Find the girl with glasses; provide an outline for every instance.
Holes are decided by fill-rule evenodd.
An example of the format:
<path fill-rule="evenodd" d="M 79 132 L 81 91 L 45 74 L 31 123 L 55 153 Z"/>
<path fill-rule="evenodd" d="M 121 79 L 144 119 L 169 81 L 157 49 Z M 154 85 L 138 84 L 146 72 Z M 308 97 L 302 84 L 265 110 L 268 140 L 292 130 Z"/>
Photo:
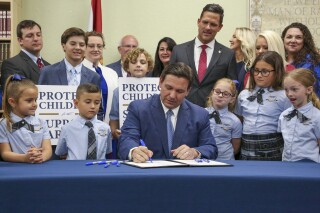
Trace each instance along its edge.
<path fill-rule="evenodd" d="M 231 80 L 227 78 L 222 78 L 216 82 L 208 98 L 207 105 L 207 110 L 210 114 L 210 127 L 218 148 L 218 155 L 217 160 L 233 160 L 235 159 L 234 155 L 238 153 L 240 148 L 240 144 L 242 131 L 242 125 L 238 117 L 234 115 L 231 111 L 233 110 L 236 98 L 237 93 L 236 84 Z"/>
<path fill-rule="evenodd" d="M 285 95 L 282 85 L 285 72 L 282 57 L 276 52 L 272 51 L 268 51 L 256 57 L 252 65 L 250 72 L 250 79 L 249 88 L 242 91 L 239 95 L 235 112 L 237 114 L 243 119 L 243 126 L 241 150 L 240 158 L 244 160 L 281 160 L 283 145 L 283 139 L 281 133 L 277 133 L 278 119 L 281 113 L 291 105 Z"/>

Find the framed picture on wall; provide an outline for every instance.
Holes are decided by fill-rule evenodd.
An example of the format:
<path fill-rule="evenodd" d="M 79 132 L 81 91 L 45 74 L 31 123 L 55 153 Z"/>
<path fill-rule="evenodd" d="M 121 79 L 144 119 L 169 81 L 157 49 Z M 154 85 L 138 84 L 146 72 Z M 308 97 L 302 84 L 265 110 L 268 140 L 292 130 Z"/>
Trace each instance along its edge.
<path fill-rule="evenodd" d="M 320 47 L 320 0 L 249 0 L 250 9 L 249 10 L 250 17 L 249 17 L 251 29 L 258 33 L 265 30 L 271 30 L 276 31 L 280 35 L 285 27 L 294 22 L 299 22 L 304 24 L 308 27 L 312 34 L 317 47 Z"/>

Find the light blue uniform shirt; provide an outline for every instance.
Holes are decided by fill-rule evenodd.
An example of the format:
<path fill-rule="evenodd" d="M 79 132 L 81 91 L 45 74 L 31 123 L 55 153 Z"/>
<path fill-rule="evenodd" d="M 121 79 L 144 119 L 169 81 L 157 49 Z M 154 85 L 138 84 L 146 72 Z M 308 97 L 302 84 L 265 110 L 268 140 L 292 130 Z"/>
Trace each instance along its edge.
<path fill-rule="evenodd" d="M 19 129 L 11 132 L 7 130 L 6 119 L 2 119 L 0 123 L 0 143 L 9 143 L 11 147 L 12 152 L 22 154 L 26 154 L 29 149 L 32 147 L 42 148 L 42 141 L 46 139 L 51 139 L 50 135 L 46 121 L 43 120 L 34 116 L 29 116 L 22 118 L 30 124 L 34 125 L 34 132 L 30 131 L 26 127 L 22 127 Z M 13 113 L 10 113 L 11 118 L 14 123 L 21 121 L 23 119 Z"/>
<path fill-rule="evenodd" d="M 320 162 L 319 149 L 319 145 L 317 141 L 320 139 L 320 110 L 313 106 L 312 102 L 310 102 L 297 110 L 306 117 L 310 119 L 302 123 L 299 120 L 295 115 L 289 122 L 284 116 L 290 113 L 295 107 L 291 107 L 285 111 L 280 115 L 279 122 L 278 131 L 282 133 L 284 140 L 284 147 L 282 159 L 284 161 L 296 161 L 304 159 L 309 159 L 319 163 Z"/>
<path fill-rule="evenodd" d="M 231 139 L 236 138 L 241 138 L 242 132 L 242 125 L 238 117 L 233 114 L 234 113 L 229 112 L 227 107 L 224 108 L 220 110 L 216 110 L 219 112 L 221 121 L 222 124 L 216 124 L 214 117 L 210 119 L 210 125 L 211 131 L 215 139 L 217 147 L 218 147 L 218 155 L 217 160 L 233 160 L 234 158 L 234 150 L 231 141 Z M 205 109 L 209 112 L 210 115 L 214 110 L 214 107 L 209 107 Z"/>
<path fill-rule="evenodd" d="M 247 98 L 256 93 L 261 87 L 257 87 L 252 91 L 245 89 L 239 95 L 234 113 L 243 117 L 243 134 L 254 134 L 259 135 L 264 134 L 277 133 L 278 120 L 280 115 L 283 111 L 291 106 L 290 102 L 286 96 L 284 90 L 280 90 L 276 91 L 271 88 L 264 88 L 265 92 L 262 96 L 263 100 L 263 104 L 257 103 L 257 99 L 251 102 Z"/>
<path fill-rule="evenodd" d="M 110 120 L 120 120 L 119 117 L 119 87 L 115 88 L 117 89 L 114 89 L 113 95 L 112 104 L 109 116 Z"/>
<path fill-rule="evenodd" d="M 84 124 L 87 120 L 81 117 L 82 116 L 78 116 L 70 122 L 64 126 L 62 128 L 60 137 L 58 141 L 55 153 L 57 155 L 63 155 L 67 154 L 67 160 L 86 160 L 88 147 L 88 134 L 89 128 Z M 91 121 L 93 125 L 96 138 L 97 150 L 97 159 L 105 159 L 107 154 L 112 153 L 111 138 L 112 140 L 111 131 L 109 125 L 99 120 L 96 117 L 89 121 Z"/>

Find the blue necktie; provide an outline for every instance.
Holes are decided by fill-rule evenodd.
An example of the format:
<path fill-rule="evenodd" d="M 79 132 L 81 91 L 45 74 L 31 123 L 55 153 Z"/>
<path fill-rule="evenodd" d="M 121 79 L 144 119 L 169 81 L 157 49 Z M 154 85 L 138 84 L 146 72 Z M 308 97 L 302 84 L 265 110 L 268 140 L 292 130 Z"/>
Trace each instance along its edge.
<path fill-rule="evenodd" d="M 101 77 L 100 88 L 102 92 L 102 103 L 104 114 L 105 116 L 107 104 L 108 93 L 108 89 L 106 81 L 103 76 L 102 73 L 101 68 L 99 67 L 94 67 L 96 71 L 100 76 Z"/>
<path fill-rule="evenodd" d="M 70 71 L 71 74 L 69 82 L 69 85 L 78 86 L 79 84 L 77 77 L 77 72 L 73 67 Z"/>
<path fill-rule="evenodd" d="M 168 143 L 169 153 L 170 155 L 173 141 L 174 130 L 173 125 L 171 120 L 171 116 L 173 116 L 173 113 L 171 109 L 169 110 L 168 110 L 166 114 L 167 116 L 167 129 Z"/>

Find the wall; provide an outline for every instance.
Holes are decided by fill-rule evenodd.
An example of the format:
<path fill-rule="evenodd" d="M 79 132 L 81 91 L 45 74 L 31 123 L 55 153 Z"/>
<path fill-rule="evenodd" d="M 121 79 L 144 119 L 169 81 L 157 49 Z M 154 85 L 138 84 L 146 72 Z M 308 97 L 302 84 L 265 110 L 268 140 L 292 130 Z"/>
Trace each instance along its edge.
<path fill-rule="evenodd" d="M 200 0 L 102 0 L 103 26 L 103 32 L 105 36 L 106 44 L 106 48 L 104 51 L 104 65 L 119 59 L 117 48 L 120 39 L 123 35 L 132 34 L 138 38 L 141 47 L 145 48 L 148 52 L 154 55 L 158 41 L 165 36 L 172 37 L 178 44 L 193 39 L 197 34 L 197 21 L 204 6 L 214 1 Z M 41 55 L 50 62 L 54 63 L 61 60 L 64 56 L 60 43 L 60 37 L 65 29 L 75 26 L 87 30 L 91 0 L 22 0 L 22 9 L 21 20 L 26 19 L 32 19 L 39 23 L 42 27 L 44 43 L 44 48 Z M 224 26 L 217 36 L 217 40 L 223 44 L 229 47 L 229 40 L 232 35 L 235 28 L 238 27 L 249 26 L 249 5 L 248 0 L 215 0 L 214 3 L 220 4 L 225 10 Z"/>

